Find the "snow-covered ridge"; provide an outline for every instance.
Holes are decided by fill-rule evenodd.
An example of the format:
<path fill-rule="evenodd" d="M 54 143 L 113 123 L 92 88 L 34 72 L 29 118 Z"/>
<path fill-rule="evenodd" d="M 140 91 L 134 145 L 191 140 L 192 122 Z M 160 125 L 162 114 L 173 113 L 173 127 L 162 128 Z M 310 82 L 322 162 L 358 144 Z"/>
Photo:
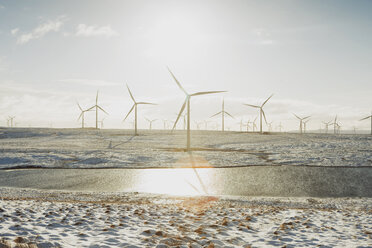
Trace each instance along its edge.
<path fill-rule="evenodd" d="M 184 152 L 185 142 L 185 131 L 149 131 L 141 130 L 140 136 L 132 136 L 132 130 L 56 129 L 18 128 L 0 128 L 0 169 L 37 167 L 46 168 L 140 168 L 187 167 L 191 166 L 206 167 L 250 166 L 269 165 L 297 165 L 320 166 L 372 166 L 372 137 L 368 135 L 296 134 L 279 133 L 263 135 L 252 133 L 204 131 L 192 131 L 192 160 L 189 154 Z"/>

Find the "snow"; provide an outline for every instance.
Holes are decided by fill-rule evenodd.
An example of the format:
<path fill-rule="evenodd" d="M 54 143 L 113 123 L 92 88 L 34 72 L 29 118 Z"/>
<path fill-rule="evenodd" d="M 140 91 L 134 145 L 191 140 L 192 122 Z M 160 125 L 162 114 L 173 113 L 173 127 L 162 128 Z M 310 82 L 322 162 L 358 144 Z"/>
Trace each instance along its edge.
<path fill-rule="evenodd" d="M 223 198 L 207 196 L 203 197 L 173 197 L 162 195 L 151 195 L 132 193 L 100 193 L 48 191 L 0 188 L 0 237 L 3 241 L 13 245 L 17 242 L 33 244 L 43 247 L 168 247 L 176 246 L 185 247 L 212 247 L 248 247 L 297 247 L 366 247 L 371 246 L 372 217 L 371 213 L 372 199 L 368 198 L 351 199 L 347 198 L 281 198 L 239 197 Z"/>
<path fill-rule="evenodd" d="M 140 136 L 132 136 L 133 130 L 55 129 L 19 128 L 0 128 L 0 169 L 37 167 L 52 168 L 162 168 L 185 167 L 189 166 L 210 167 L 248 166 L 265 165 L 297 165 L 320 166 L 372 166 L 372 137 L 368 135 L 298 134 L 278 133 L 262 135 L 254 133 L 202 131 L 192 131 L 192 138 L 193 156 L 199 159 L 191 166 L 188 154 L 184 152 L 186 137 L 184 130 L 175 132 L 154 130 L 140 130 Z"/>

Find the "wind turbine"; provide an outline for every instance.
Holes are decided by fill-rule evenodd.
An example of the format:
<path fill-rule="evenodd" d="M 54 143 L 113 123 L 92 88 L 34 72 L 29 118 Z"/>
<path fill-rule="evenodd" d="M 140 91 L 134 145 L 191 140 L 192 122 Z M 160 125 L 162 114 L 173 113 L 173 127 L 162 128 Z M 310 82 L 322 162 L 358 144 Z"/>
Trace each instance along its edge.
<path fill-rule="evenodd" d="M 178 86 L 184 93 L 186 96 L 186 98 L 182 106 L 175 122 L 173 128 L 174 129 L 176 125 L 186 106 L 187 106 L 187 149 L 189 152 L 190 148 L 190 144 L 191 140 L 190 133 L 190 101 L 191 97 L 200 95 L 204 95 L 209 94 L 227 92 L 225 91 L 215 91 L 199 92 L 191 94 L 187 93 L 187 92 L 181 85 L 169 68 L 168 69 L 168 70 Z"/>
<path fill-rule="evenodd" d="M 302 130 L 303 125 L 303 121 L 308 118 L 311 116 L 309 116 L 301 118 L 295 114 L 293 114 L 296 118 L 300 120 L 300 125 L 299 129 L 301 134 L 303 133 L 303 128 Z"/>
<path fill-rule="evenodd" d="M 305 134 L 306 132 L 306 126 L 307 122 L 311 119 L 309 119 L 303 122 L 304 132 Z"/>
<path fill-rule="evenodd" d="M 82 127 L 83 129 L 85 124 L 85 120 L 84 116 L 85 112 L 91 111 L 94 107 L 94 106 L 86 110 L 83 110 L 78 102 L 77 103 L 77 104 L 81 112 L 80 116 L 79 114 L 78 121 L 81 117 L 82 121 Z"/>
<path fill-rule="evenodd" d="M 149 130 L 152 130 L 152 123 L 158 120 L 156 119 L 151 120 L 147 118 L 145 118 L 149 123 Z"/>
<path fill-rule="evenodd" d="M 15 118 L 15 116 L 9 116 L 8 119 L 8 127 L 10 122 L 10 127 L 14 127 L 14 122 L 13 121 Z"/>
<path fill-rule="evenodd" d="M 254 132 L 257 128 L 256 121 L 258 117 L 257 115 L 256 117 L 252 123 L 253 125 L 253 129 L 252 127 L 253 131 Z"/>
<path fill-rule="evenodd" d="M 222 110 L 219 112 L 215 114 L 210 117 L 211 118 L 220 114 L 221 114 L 222 118 L 222 132 L 224 132 L 224 126 L 225 114 L 226 114 L 232 118 L 234 118 L 233 116 L 224 110 L 224 100 L 223 98 L 222 105 Z"/>
<path fill-rule="evenodd" d="M 260 133 L 263 133 L 262 128 L 262 116 L 264 117 L 266 124 L 267 122 L 266 117 L 264 111 L 263 112 L 263 107 L 273 95 L 273 93 L 270 97 L 265 100 L 261 106 L 254 105 L 248 104 L 244 104 L 244 105 L 256 108 L 259 108 L 260 110 Z"/>
<path fill-rule="evenodd" d="M 99 122 L 101 126 L 100 128 L 103 129 L 104 125 L 104 119 L 106 118 L 104 118 L 100 121 Z"/>
<path fill-rule="evenodd" d="M 360 121 L 365 120 L 369 118 L 371 118 L 371 136 L 372 134 L 372 113 L 371 111 L 371 115 L 364 118 L 360 119 Z"/>
<path fill-rule="evenodd" d="M 243 125 L 243 121 L 242 118 L 238 124 L 240 124 L 240 132 L 242 132 Z"/>
<path fill-rule="evenodd" d="M 272 125 L 273 121 L 268 123 L 267 122 L 269 132 L 272 132 Z"/>
<path fill-rule="evenodd" d="M 99 94 L 98 90 L 96 96 L 96 101 L 95 105 L 88 109 L 90 110 L 94 108 L 95 108 L 96 116 L 96 129 L 98 129 L 98 109 L 99 109 L 108 115 L 108 114 L 103 108 L 98 105 L 98 92 Z"/>
<path fill-rule="evenodd" d="M 163 128 L 164 130 L 169 129 L 167 127 L 168 125 L 167 124 L 168 120 L 166 119 L 161 120 L 163 121 Z"/>
<path fill-rule="evenodd" d="M 135 135 L 138 135 L 137 130 L 137 105 L 145 104 L 152 105 L 157 105 L 153 103 L 143 102 L 136 102 L 130 90 L 128 84 L 127 86 L 128 91 L 130 95 L 130 96 L 134 103 L 132 107 L 124 119 L 123 122 L 126 120 L 129 115 L 133 110 L 134 108 L 135 112 Z"/>
<path fill-rule="evenodd" d="M 325 123 L 325 130 L 327 134 L 328 132 L 328 130 L 329 124 L 330 126 L 332 121 L 328 121 L 330 122 L 323 122 L 324 125 Z"/>
<path fill-rule="evenodd" d="M 334 129 L 334 134 L 338 133 L 337 132 L 337 131 L 339 124 L 337 122 L 337 115 L 336 115 L 334 120 L 333 123 L 329 124 L 332 125 L 333 125 Z"/>
<path fill-rule="evenodd" d="M 278 124 L 279 132 L 282 132 L 282 128 L 283 128 L 281 121 L 279 125 Z"/>
<path fill-rule="evenodd" d="M 205 129 L 206 130 L 208 130 L 208 123 L 211 121 L 205 120 L 204 119 Z"/>
<path fill-rule="evenodd" d="M 250 126 L 248 126 L 252 123 L 253 125 L 253 122 L 249 122 L 251 121 L 249 119 L 246 124 L 247 130 L 248 133 L 249 131 Z M 253 131 L 253 127 L 252 125 L 252 129 Z"/>

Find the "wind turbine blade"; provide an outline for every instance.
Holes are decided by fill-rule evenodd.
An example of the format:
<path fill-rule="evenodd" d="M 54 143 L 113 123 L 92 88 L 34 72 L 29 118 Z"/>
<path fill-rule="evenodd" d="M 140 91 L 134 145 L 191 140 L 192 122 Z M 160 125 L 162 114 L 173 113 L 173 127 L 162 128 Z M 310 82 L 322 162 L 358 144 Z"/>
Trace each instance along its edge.
<path fill-rule="evenodd" d="M 139 102 L 136 104 L 140 105 L 138 104 L 145 104 L 154 105 L 158 105 L 154 103 L 143 102 Z"/>
<path fill-rule="evenodd" d="M 262 107 L 266 104 L 273 95 L 273 94 L 260 106 Z"/>
<path fill-rule="evenodd" d="M 368 116 L 359 120 L 360 121 L 365 120 L 369 118 L 372 118 L 372 116 Z"/>
<path fill-rule="evenodd" d="M 258 117 L 257 115 L 253 122 L 255 123 Z"/>
<path fill-rule="evenodd" d="M 334 122 L 336 123 L 337 121 L 337 116 L 336 114 Z"/>
<path fill-rule="evenodd" d="M 301 119 L 303 119 L 303 120 L 308 118 L 312 116 L 308 116 Z"/>
<path fill-rule="evenodd" d="M 93 110 L 95 107 L 96 106 L 93 106 L 89 108 L 90 109 L 85 110 L 85 112 Z"/>
<path fill-rule="evenodd" d="M 187 97 L 183 105 L 182 106 L 180 111 L 175 122 L 174 123 L 172 130 L 174 130 L 178 121 L 180 118 L 186 106 L 187 101 Z"/>
<path fill-rule="evenodd" d="M 210 117 L 211 118 L 218 115 L 222 113 L 222 111 L 219 112 L 215 114 Z"/>
<path fill-rule="evenodd" d="M 264 117 L 265 122 L 267 125 L 266 115 L 265 117 L 265 113 L 262 109 L 262 113 Z"/>
<path fill-rule="evenodd" d="M 98 93 L 99 91 L 97 89 L 96 100 L 96 105 L 98 101 Z"/>
<path fill-rule="evenodd" d="M 82 112 L 79 116 L 77 120 L 81 120 L 80 119 L 82 116 L 84 112 Z"/>
<path fill-rule="evenodd" d="M 226 92 L 228 91 L 208 91 L 206 92 L 199 92 L 189 95 L 192 96 L 203 95 L 208 94 L 221 93 Z"/>
<path fill-rule="evenodd" d="M 136 102 L 130 90 L 128 85 L 126 85 L 131 98 L 132 99 L 135 104 Z"/>
<path fill-rule="evenodd" d="M 134 104 L 126 116 L 123 120 L 123 122 L 126 120 L 129 115 L 133 110 L 135 106 L 135 104 Z"/>
<path fill-rule="evenodd" d="M 98 108 L 108 115 L 109 115 L 104 109 L 99 106 L 97 106 Z"/>
<path fill-rule="evenodd" d="M 145 116 L 145 118 L 148 122 L 152 122 L 147 118 Z"/>
<path fill-rule="evenodd" d="M 77 103 L 77 104 L 80 110 L 83 111 L 83 110 L 78 102 Z"/>
<path fill-rule="evenodd" d="M 235 119 L 236 118 L 232 116 L 232 115 L 225 111 L 226 114 L 230 116 L 230 117 Z"/>
<path fill-rule="evenodd" d="M 242 104 L 244 105 L 256 108 L 260 108 L 260 106 L 248 104 Z"/>
<path fill-rule="evenodd" d="M 300 120 L 301 120 L 301 118 L 295 114 L 293 113 L 294 116 Z"/>
<path fill-rule="evenodd" d="M 179 82 L 176 78 L 172 72 L 169 68 L 168 66 L 167 68 L 168 70 L 175 81 L 176 83 L 183 92 L 187 95 L 189 94 L 186 92 L 186 91 Z"/>

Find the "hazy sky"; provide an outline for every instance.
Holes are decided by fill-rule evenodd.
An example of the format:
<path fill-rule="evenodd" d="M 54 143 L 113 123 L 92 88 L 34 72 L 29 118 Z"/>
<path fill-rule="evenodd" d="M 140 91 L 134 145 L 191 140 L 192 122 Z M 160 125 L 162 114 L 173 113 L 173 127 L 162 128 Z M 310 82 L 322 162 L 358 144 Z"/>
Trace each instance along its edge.
<path fill-rule="evenodd" d="M 318 129 L 321 121 L 331 120 L 337 114 L 344 129 L 352 128 L 367 129 L 370 125 L 369 121 L 358 122 L 360 118 L 369 115 L 372 108 L 372 1 L 199 1 L 46 1 L 0 1 L 0 126 L 4 126 L 9 115 L 14 115 L 19 126 L 79 127 L 77 120 L 79 113 L 76 100 L 85 108 L 94 105 L 96 90 L 100 92 L 99 103 L 110 115 L 100 114 L 100 119 L 105 118 L 105 127 L 130 127 L 130 118 L 128 123 L 121 123 L 132 103 L 124 84 L 129 85 L 137 100 L 157 102 L 158 106 L 139 106 L 139 127 L 149 126 L 144 118 L 174 120 L 184 100 L 184 95 L 177 86 L 166 69 L 168 65 L 187 91 L 192 92 L 210 90 L 228 90 L 225 94 L 195 97 L 192 101 L 192 118 L 201 122 L 220 110 L 222 97 L 225 97 L 226 110 L 237 118 L 226 125 L 236 129 L 241 118 L 245 120 L 256 118 L 258 110 L 241 105 L 242 103 L 261 104 L 271 93 L 275 94 L 265 108 L 268 121 L 274 121 L 274 127 L 281 122 L 288 129 L 297 129 L 298 123 L 291 113 L 313 116 L 307 128 Z M 87 113 L 87 126 L 94 126 L 94 113 Z M 163 122 L 154 122 L 154 127 L 163 127 Z"/>

